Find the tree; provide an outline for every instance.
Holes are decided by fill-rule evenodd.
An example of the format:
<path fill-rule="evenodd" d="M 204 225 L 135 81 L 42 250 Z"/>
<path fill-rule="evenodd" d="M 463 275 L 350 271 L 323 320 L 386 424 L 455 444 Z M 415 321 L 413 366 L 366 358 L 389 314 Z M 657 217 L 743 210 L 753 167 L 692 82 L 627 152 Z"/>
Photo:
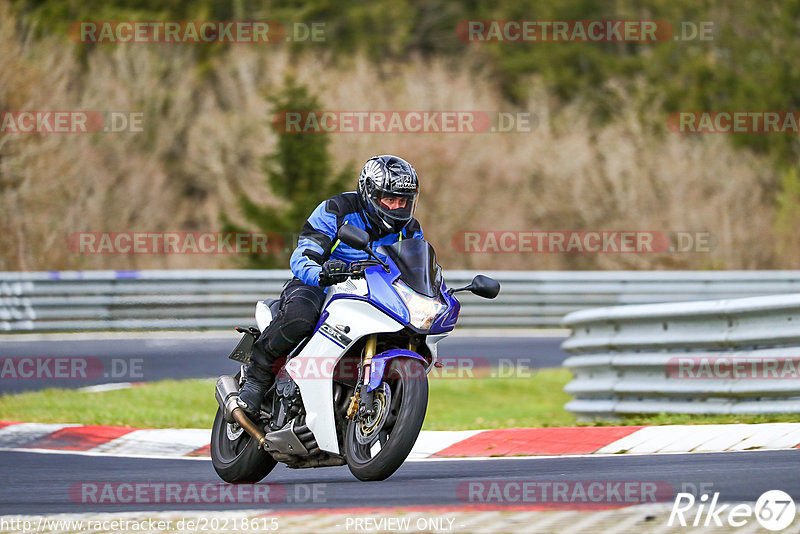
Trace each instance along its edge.
<path fill-rule="evenodd" d="M 304 133 L 288 132 L 281 128 L 276 128 L 278 136 L 277 151 L 262 158 L 262 168 L 266 176 L 266 185 L 274 196 L 284 201 L 282 207 L 262 206 L 252 201 L 244 191 L 239 194 L 238 202 L 243 218 L 260 232 L 279 233 L 284 237 L 285 246 L 282 251 L 265 255 L 254 253 L 244 256 L 247 268 L 273 268 L 286 267 L 298 233 L 309 215 L 320 202 L 345 190 L 354 179 L 356 171 L 349 162 L 338 174 L 333 168 L 328 148 L 330 141 L 327 133 Z M 273 117 L 279 117 L 288 112 L 320 110 L 321 106 L 317 97 L 311 94 L 306 86 L 300 85 L 292 77 L 288 77 L 282 90 L 268 99 L 273 103 Z M 221 217 L 224 231 L 247 233 L 247 229 L 233 222 L 223 213 Z"/>

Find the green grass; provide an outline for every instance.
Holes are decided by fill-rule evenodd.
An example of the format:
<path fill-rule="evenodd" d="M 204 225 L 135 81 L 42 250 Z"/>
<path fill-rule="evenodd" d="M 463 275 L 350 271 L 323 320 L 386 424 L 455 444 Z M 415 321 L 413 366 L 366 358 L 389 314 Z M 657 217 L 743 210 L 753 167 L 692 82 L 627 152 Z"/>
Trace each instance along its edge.
<path fill-rule="evenodd" d="M 434 379 L 430 381 L 429 405 L 423 430 L 454 430 L 517 427 L 574 426 L 576 422 L 574 416 L 563 408 L 572 397 L 563 391 L 564 385 L 571 380 L 571 372 L 565 369 L 549 369 L 537 372 L 532 378 L 512 378 Z"/>
<path fill-rule="evenodd" d="M 210 428 L 217 406 L 214 396 L 214 379 L 201 380 L 161 381 L 134 388 L 96 393 L 83 393 L 76 390 L 49 389 L 0 397 L 0 420 L 9 420 L 31 422 L 99 424 L 152 428 Z"/>
<path fill-rule="evenodd" d="M 563 406 L 572 398 L 563 391 L 564 385 L 571 380 L 571 373 L 564 369 L 545 369 L 530 378 L 484 378 L 462 379 L 434 378 L 430 380 L 429 404 L 423 430 L 451 430 L 520 427 L 543 427 L 589 425 L 644 425 L 783 422 L 800 421 L 798 415 L 784 414 L 703 416 L 664 414 L 630 417 L 614 422 L 579 423 Z M 93 424 L 161 428 L 210 428 L 217 406 L 214 397 L 214 379 L 155 382 L 135 388 L 98 393 L 82 393 L 75 390 L 52 389 L 0 397 L 0 420 L 33 422 Z"/>

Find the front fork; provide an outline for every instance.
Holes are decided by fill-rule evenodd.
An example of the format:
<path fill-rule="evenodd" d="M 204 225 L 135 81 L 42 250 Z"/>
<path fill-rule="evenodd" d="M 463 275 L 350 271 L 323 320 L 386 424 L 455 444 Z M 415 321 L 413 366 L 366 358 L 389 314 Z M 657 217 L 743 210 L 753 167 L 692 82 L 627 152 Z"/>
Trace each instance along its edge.
<path fill-rule="evenodd" d="M 369 391 L 370 373 L 372 359 L 376 353 L 377 345 L 377 334 L 370 334 L 367 339 L 364 351 L 364 357 L 362 362 L 361 383 L 356 385 L 347 413 L 347 418 L 352 419 L 357 413 L 361 415 L 369 415 L 372 410 L 373 392 Z"/>
<path fill-rule="evenodd" d="M 347 418 L 352 419 L 356 414 L 363 415 L 372 415 L 373 411 L 373 400 L 374 390 L 369 392 L 369 385 L 370 381 L 372 360 L 375 355 L 377 348 L 377 334 L 371 334 L 367 339 L 364 351 L 364 357 L 362 363 L 361 383 L 356 385 L 347 413 Z M 409 350 L 416 351 L 416 343 L 409 341 Z"/>

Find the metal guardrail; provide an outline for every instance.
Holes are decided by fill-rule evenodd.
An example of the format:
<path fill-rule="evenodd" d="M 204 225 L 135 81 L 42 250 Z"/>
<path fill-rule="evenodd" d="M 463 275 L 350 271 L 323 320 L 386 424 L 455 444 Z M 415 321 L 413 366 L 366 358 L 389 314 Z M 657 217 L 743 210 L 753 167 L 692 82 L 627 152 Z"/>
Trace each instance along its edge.
<path fill-rule="evenodd" d="M 800 293 L 784 295 L 723 300 L 612 307 L 577 311 L 566 316 L 563 323 L 572 329 L 572 335 L 561 347 L 572 355 L 563 363 L 574 373 L 574 379 L 564 389 L 575 397 L 565 407 L 582 419 L 612 419 L 622 415 L 654 413 L 724 414 L 761 413 L 800 413 Z"/>
<path fill-rule="evenodd" d="M 290 274 L 288 270 L 154 270 L 136 271 L 0 272 L 0 332 L 152 329 L 226 329 L 234 325 L 252 325 L 255 300 L 277 296 Z M 501 295 L 495 300 L 484 300 L 469 294 L 458 294 L 463 304 L 460 325 L 472 327 L 557 327 L 566 313 L 585 308 L 612 305 L 800 292 L 800 271 L 648 271 L 486 271 L 502 283 Z M 450 287 L 467 285 L 475 271 L 446 271 L 445 278 Z"/>

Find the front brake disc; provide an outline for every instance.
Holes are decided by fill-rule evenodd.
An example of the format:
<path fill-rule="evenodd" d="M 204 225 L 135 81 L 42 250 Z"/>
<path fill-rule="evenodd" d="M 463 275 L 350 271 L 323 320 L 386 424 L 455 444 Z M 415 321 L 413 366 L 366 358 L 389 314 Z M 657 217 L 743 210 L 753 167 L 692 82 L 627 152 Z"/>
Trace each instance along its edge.
<path fill-rule="evenodd" d="M 386 383 L 382 383 L 382 390 L 376 390 L 373 396 L 373 415 L 362 416 L 355 422 L 356 426 L 355 433 L 356 440 L 363 445 L 367 445 L 375 441 L 386 420 L 388 414 L 391 408 L 391 390 Z"/>

